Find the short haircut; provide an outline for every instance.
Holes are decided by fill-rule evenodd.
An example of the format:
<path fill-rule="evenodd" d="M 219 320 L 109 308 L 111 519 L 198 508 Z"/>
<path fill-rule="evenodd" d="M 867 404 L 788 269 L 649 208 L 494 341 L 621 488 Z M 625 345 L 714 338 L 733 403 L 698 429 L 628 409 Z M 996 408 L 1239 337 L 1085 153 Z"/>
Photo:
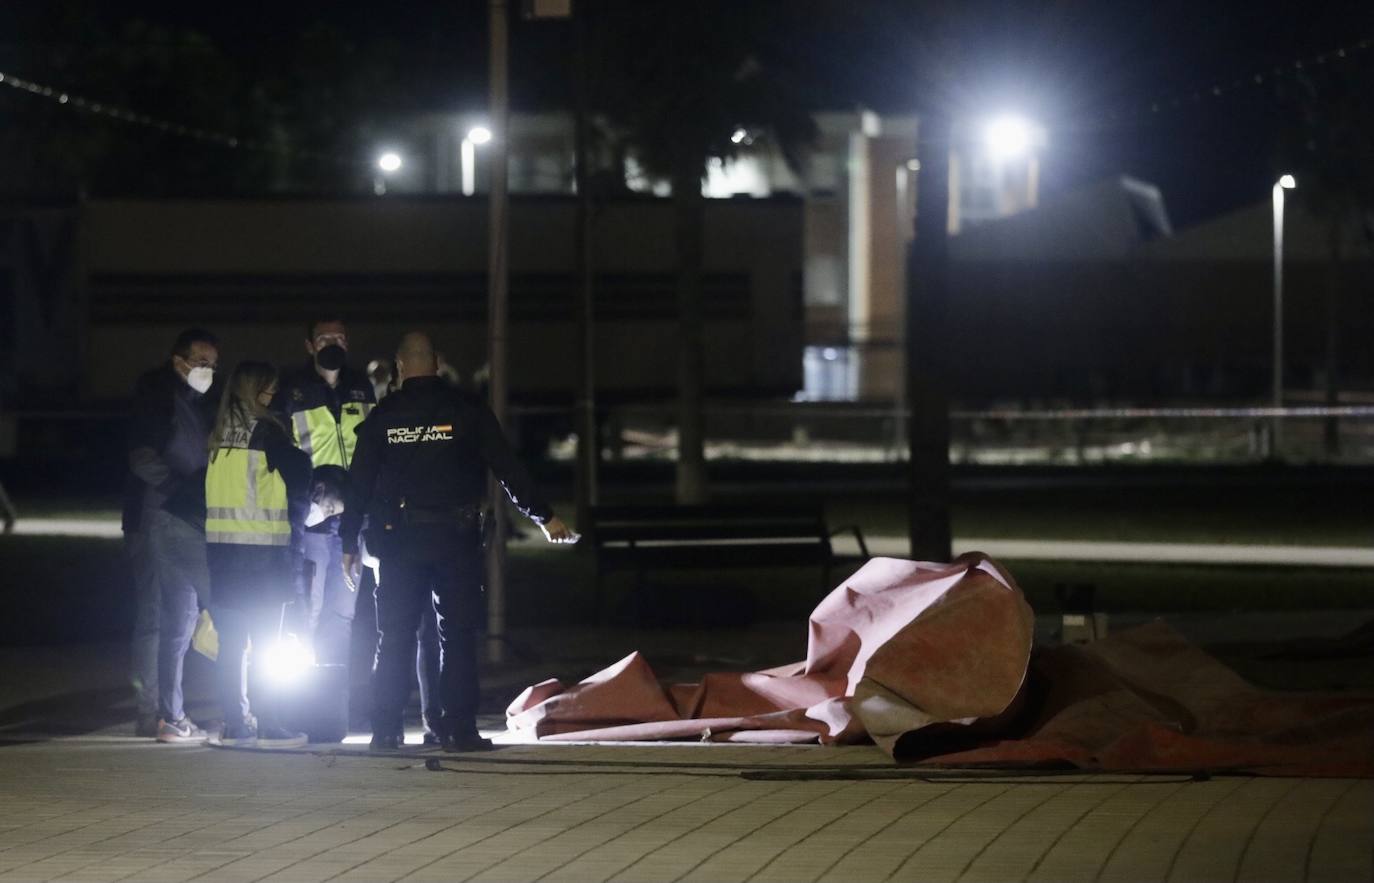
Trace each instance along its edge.
<path fill-rule="evenodd" d="M 349 491 L 349 476 L 346 470 L 339 466 L 326 464 L 318 467 L 313 470 L 311 497 L 315 500 L 330 496 L 340 499 L 345 499 Z"/>
<path fill-rule="evenodd" d="M 175 339 L 170 352 L 185 359 L 189 357 L 192 346 L 196 343 L 202 343 L 207 344 L 218 349 L 219 343 L 217 338 L 210 332 L 202 328 L 195 327 L 182 330 Z"/>
<path fill-rule="evenodd" d="M 316 335 L 316 329 L 319 325 L 329 323 L 336 323 L 347 326 L 345 320 L 339 316 L 326 314 L 312 320 L 308 325 L 306 331 L 306 340 L 313 343 Z"/>

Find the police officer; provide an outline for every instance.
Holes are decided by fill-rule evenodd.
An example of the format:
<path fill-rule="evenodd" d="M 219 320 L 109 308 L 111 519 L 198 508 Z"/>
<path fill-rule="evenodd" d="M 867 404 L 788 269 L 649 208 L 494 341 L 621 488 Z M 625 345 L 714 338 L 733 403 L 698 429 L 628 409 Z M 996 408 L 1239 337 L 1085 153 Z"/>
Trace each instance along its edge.
<path fill-rule="evenodd" d="M 276 368 L 264 362 L 243 361 L 234 369 L 224 393 L 210 440 L 210 459 L 205 482 L 207 557 L 214 598 L 214 617 L 219 636 L 217 679 L 225 725 L 218 741 L 227 746 L 296 747 L 306 744 L 307 735 L 286 729 L 280 705 L 262 687 L 267 655 L 280 649 L 284 605 L 295 603 L 300 587 L 303 527 L 309 510 L 312 479 L 309 458 L 291 442 L 285 424 L 268 408 L 279 386 Z M 251 642 L 253 664 L 244 666 Z"/>
<path fill-rule="evenodd" d="M 551 510 L 518 460 L 491 411 L 480 398 L 446 385 L 440 377 L 433 345 L 427 335 L 414 331 L 403 338 L 395 359 L 401 388 L 387 397 L 360 429 L 352 473 L 353 496 L 342 517 L 343 563 L 348 582 L 358 584 L 358 534 L 367 516 L 366 546 L 381 561 L 376 600 L 379 637 L 373 675 L 373 749 L 397 749 L 403 740 L 403 711 L 410 692 L 409 668 L 414 664 L 416 632 L 426 605 L 432 603 L 438 615 L 441 653 L 440 689 L 442 702 L 439 736 L 443 748 L 454 751 L 486 750 L 492 746 L 476 730 L 478 691 L 475 634 L 481 610 L 482 561 L 479 514 L 489 468 L 499 480 L 516 507 L 539 525 L 550 543 L 572 543 L 578 538 Z"/>
<path fill-rule="evenodd" d="M 373 386 L 367 376 L 347 365 L 348 336 L 345 324 L 337 318 L 321 318 L 308 325 L 305 346 L 310 362 L 284 379 L 272 406 L 287 420 L 296 444 L 309 456 L 313 467 L 336 466 L 348 470 L 354 454 L 356 431 L 375 405 Z M 346 586 L 342 575 L 338 517 L 332 516 L 307 528 L 304 540 L 306 570 L 311 576 L 306 631 L 312 637 L 317 660 L 323 664 L 343 666 L 346 673 L 357 594 Z M 317 741 L 339 740 L 346 734 L 346 696 L 340 699 L 344 721 L 327 732 L 310 732 Z"/>

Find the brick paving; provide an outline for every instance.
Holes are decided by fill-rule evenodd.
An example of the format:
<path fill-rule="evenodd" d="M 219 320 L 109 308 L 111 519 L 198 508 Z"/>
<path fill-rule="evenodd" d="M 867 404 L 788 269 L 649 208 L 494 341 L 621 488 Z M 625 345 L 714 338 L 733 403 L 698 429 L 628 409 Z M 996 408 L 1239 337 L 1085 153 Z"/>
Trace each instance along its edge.
<path fill-rule="evenodd" d="M 157 744 L 111 734 L 94 735 L 0 746 L 0 880 L 276 881 L 375 880 L 635 881 L 1078 880 L 1374 880 L 1374 781 L 1069 775 L 995 776 L 894 768 L 876 748 L 596 745 L 516 746 L 482 757 L 437 755 L 440 769 L 428 770 L 421 754 L 380 758 L 347 748 L 347 754 L 247 752 Z M 844 778 L 858 770 L 901 778 Z"/>

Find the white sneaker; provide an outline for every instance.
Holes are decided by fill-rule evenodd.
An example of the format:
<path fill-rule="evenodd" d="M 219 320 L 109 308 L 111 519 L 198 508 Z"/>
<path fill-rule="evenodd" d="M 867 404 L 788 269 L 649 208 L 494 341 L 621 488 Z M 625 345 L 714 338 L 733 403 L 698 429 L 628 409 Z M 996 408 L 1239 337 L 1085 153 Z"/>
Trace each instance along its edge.
<path fill-rule="evenodd" d="M 176 744 L 183 743 L 203 743 L 209 738 L 209 734 L 203 729 L 199 727 L 187 717 L 183 716 L 179 721 L 169 722 L 165 720 L 159 720 L 156 738 L 159 742 Z"/>

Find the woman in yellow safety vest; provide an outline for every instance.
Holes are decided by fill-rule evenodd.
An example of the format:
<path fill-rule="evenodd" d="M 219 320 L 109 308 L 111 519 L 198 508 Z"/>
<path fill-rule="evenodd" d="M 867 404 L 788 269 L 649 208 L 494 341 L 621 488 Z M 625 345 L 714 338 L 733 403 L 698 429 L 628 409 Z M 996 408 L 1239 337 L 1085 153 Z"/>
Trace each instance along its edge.
<path fill-rule="evenodd" d="M 225 722 L 220 739 L 225 746 L 294 747 L 305 744 L 305 735 L 284 728 L 278 696 L 286 685 L 273 682 L 299 675 L 309 663 L 303 647 L 288 640 L 287 606 L 295 602 L 302 583 L 302 534 L 310 504 L 311 466 L 309 457 L 296 447 L 283 421 L 267 407 L 278 388 L 278 372 L 271 364 L 246 360 L 235 368 L 227 384 L 209 442 L 210 458 L 206 480 L 206 534 L 215 626 L 219 634 L 218 685 Z"/>

